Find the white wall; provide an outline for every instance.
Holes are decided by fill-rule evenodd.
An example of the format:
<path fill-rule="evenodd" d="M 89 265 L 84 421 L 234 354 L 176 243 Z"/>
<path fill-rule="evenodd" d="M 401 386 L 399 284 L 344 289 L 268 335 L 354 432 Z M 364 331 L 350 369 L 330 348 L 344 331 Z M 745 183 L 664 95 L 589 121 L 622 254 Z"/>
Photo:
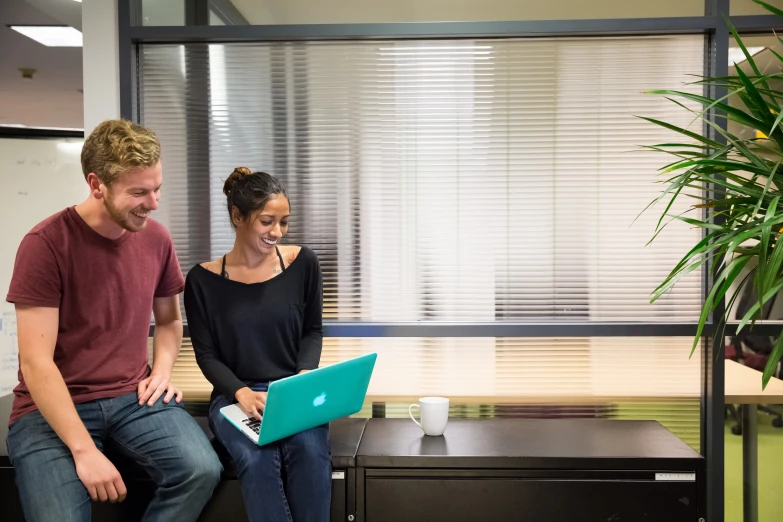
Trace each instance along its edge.
<path fill-rule="evenodd" d="M 83 51 L 84 125 L 85 135 L 89 134 L 101 121 L 120 117 L 119 62 L 117 10 L 117 0 L 83 0 L 82 11 Z"/>

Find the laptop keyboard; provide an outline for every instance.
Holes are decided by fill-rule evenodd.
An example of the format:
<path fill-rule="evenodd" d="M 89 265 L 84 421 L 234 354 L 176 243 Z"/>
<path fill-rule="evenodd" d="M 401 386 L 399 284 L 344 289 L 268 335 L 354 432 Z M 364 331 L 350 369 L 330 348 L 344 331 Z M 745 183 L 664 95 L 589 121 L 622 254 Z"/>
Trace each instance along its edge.
<path fill-rule="evenodd" d="M 260 433 L 260 429 L 261 421 L 257 419 L 253 418 L 248 418 L 243 420 L 246 426 L 250 428 L 254 433 L 258 434 Z"/>

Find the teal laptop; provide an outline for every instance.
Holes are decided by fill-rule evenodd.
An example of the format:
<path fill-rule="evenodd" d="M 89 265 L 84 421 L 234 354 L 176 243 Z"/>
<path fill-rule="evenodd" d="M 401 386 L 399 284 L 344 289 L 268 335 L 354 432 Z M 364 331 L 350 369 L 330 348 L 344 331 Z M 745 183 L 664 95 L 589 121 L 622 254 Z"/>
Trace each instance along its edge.
<path fill-rule="evenodd" d="M 375 352 L 359 357 L 273 382 L 269 386 L 266 404 L 261 421 L 247 415 L 239 405 L 235 404 L 221 408 L 220 413 L 243 433 L 259 445 L 264 445 L 297 433 L 329 422 L 337 418 L 357 413 L 362 408 L 377 356 Z"/>

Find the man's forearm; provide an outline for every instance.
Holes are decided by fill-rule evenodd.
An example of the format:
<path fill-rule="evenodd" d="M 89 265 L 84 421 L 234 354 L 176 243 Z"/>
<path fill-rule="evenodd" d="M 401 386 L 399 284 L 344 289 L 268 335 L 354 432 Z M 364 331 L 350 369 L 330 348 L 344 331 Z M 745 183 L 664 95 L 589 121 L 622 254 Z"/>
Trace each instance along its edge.
<path fill-rule="evenodd" d="M 52 359 L 22 365 L 22 373 L 33 400 L 41 413 L 48 423 L 74 455 L 96 447 L 94 443 L 78 414 L 61 373 Z"/>
<path fill-rule="evenodd" d="M 182 324 L 181 320 L 176 320 L 160 325 L 156 324 L 153 339 L 153 358 L 152 373 L 170 376 L 174 364 L 178 355 L 182 341 Z"/>

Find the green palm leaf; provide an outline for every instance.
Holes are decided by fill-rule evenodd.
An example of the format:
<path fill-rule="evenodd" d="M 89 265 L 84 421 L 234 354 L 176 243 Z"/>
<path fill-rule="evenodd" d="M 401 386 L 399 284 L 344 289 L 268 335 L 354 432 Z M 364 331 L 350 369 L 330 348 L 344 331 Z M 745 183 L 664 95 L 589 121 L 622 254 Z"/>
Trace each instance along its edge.
<path fill-rule="evenodd" d="M 641 213 L 659 204 L 663 207 L 651 238 L 651 244 L 668 225 L 679 223 L 701 229 L 704 235 L 681 259 L 650 294 L 653 303 L 694 271 L 710 265 L 713 282 L 704 300 L 691 352 L 696 348 L 708 324 L 713 324 L 718 335 L 727 324 L 729 311 L 748 285 L 752 285 L 759 297 L 739 321 L 737 332 L 755 324 L 766 304 L 783 290 L 783 204 L 783 175 L 779 171 L 783 161 L 783 90 L 775 88 L 783 79 L 783 73 L 763 75 L 728 18 L 728 29 L 743 52 L 752 74 L 735 65 L 736 76 L 718 78 L 698 77 L 694 84 L 726 88 L 727 95 L 717 99 L 678 90 L 652 90 L 649 94 L 663 96 L 707 125 L 715 134 L 725 139 L 725 143 L 658 119 L 640 116 L 644 120 L 686 138 L 653 145 L 642 145 L 643 149 L 656 154 L 665 154 L 673 160 L 659 170 L 663 185 L 661 192 Z M 783 353 L 783 335 L 779 335 L 762 377 L 762 383 L 765 387 Z M 753 129 L 752 138 L 740 138 L 717 123 L 726 121 Z M 675 202 L 685 198 L 693 202 L 683 211 L 673 212 Z M 773 13 L 783 17 L 783 11 L 758 0 L 753 1 Z M 720 317 L 712 317 L 724 300 L 727 304 Z M 772 50 L 777 59 L 783 64 L 783 56 Z M 769 138 L 756 138 L 757 132 Z M 752 261 L 757 264 L 749 271 Z"/>

